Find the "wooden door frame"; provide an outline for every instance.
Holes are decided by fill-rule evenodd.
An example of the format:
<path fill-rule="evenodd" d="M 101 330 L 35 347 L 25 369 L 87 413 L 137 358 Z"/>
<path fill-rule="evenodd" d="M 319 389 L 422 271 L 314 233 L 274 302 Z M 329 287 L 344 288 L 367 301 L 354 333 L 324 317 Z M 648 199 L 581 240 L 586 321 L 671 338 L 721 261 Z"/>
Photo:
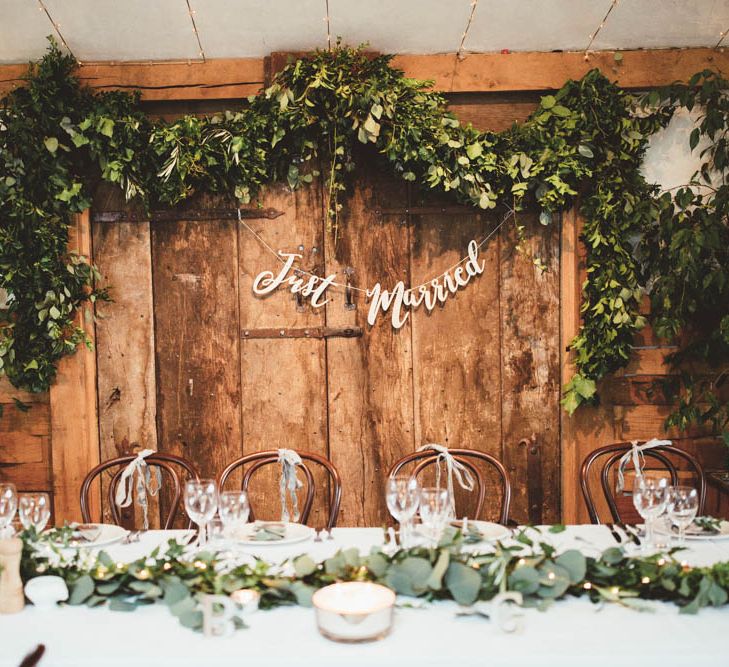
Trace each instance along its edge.
<path fill-rule="evenodd" d="M 650 88 L 686 78 L 706 67 L 729 73 L 729 49 L 691 48 L 682 49 L 622 51 L 622 60 L 617 62 L 613 51 L 592 53 L 587 60 L 583 53 L 554 53 L 528 52 L 504 54 L 471 54 L 460 60 L 455 54 L 425 55 L 401 55 L 393 58 L 393 66 L 403 69 L 408 76 L 434 80 L 434 88 L 444 93 L 538 91 L 558 88 L 569 78 L 578 78 L 595 66 L 624 88 Z M 58 379 L 50 389 L 53 485 L 56 516 L 61 519 L 79 518 L 77 490 L 85 473 L 99 461 L 99 433 L 96 382 L 96 353 L 83 348 L 59 362 Z M 107 63 L 85 64 L 78 69 L 81 80 L 92 87 L 103 89 L 141 88 L 143 100 L 210 100 L 244 96 L 258 91 L 264 82 L 267 59 L 211 60 L 205 63 Z M 579 329 L 581 285 L 580 269 L 579 216 L 573 209 L 563 215 L 561 235 L 560 312 L 560 362 L 562 383 L 568 381 L 574 370 L 571 353 L 566 352 L 567 346 Z M 579 515 L 580 500 L 576 496 L 579 455 L 578 439 L 585 417 L 569 417 L 561 412 L 561 496 L 563 522 L 575 521 Z M 76 217 L 71 233 L 70 246 L 93 261 L 89 211 Z M 0 65 L 0 97 L 21 83 L 27 65 Z M 94 325 L 79 316 L 78 321 L 94 339 Z M 98 509 L 100 498 L 92 498 L 93 508 Z"/>

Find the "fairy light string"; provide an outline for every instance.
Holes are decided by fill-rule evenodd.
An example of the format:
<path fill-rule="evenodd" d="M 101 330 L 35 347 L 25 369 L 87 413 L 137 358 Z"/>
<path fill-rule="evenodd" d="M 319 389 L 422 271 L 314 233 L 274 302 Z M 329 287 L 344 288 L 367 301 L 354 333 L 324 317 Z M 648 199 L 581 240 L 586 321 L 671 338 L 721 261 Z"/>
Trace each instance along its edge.
<path fill-rule="evenodd" d="M 69 46 L 60 30 L 60 23 L 56 22 L 52 17 L 50 13 L 43 0 L 37 0 L 39 7 L 38 6 L 39 11 L 44 12 L 48 19 L 52 25 L 61 43 L 66 50 L 75 58 L 75 56 Z M 83 63 L 77 60 L 79 65 Z"/>
<path fill-rule="evenodd" d="M 587 46 L 584 52 L 584 58 L 586 61 L 589 60 L 589 55 L 590 49 L 595 40 L 600 32 L 605 26 L 610 15 L 617 5 L 619 0 L 611 0 L 611 4 L 602 20 L 595 31 L 589 35 L 589 41 Z"/>
<path fill-rule="evenodd" d="M 281 251 L 276 251 L 250 226 L 246 223 L 241 214 L 240 209 L 237 212 L 239 223 L 249 231 L 259 242 L 267 250 L 284 266 L 286 262 L 281 256 Z M 405 292 L 415 292 L 422 288 L 429 286 L 435 281 L 439 281 L 445 276 L 458 267 L 469 260 L 469 256 L 467 255 L 437 276 L 432 277 L 416 286 L 406 289 Z M 514 209 L 509 208 L 505 216 L 476 246 L 479 250 L 491 239 L 510 218 L 515 215 Z M 371 290 L 337 282 L 330 282 L 331 286 L 339 287 L 366 294 Z M 296 269 L 299 274 L 311 277 L 321 281 L 323 277 L 302 269 Z"/>
<path fill-rule="evenodd" d="M 729 32 L 729 28 L 727 28 L 727 29 L 720 32 L 718 41 L 714 48 L 719 49 L 723 42 Z"/>
<path fill-rule="evenodd" d="M 465 57 L 463 54 L 466 40 L 472 24 L 478 4 L 479 0 L 472 0 L 471 4 L 471 8 L 468 20 L 464 32 L 463 32 L 460 44 L 456 54 L 457 59 L 461 59 Z"/>
<path fill-rule="evenodd" d="M 197 27 L 195 18 L 196 10 L 193 9 L 191 5 L 190 0 L 186 0 L 187 9 L 192 25 L 192 29 L 196 39 L 198 47 L 198 53 L 203 62 L 206 62 L 206 58 Z"/>

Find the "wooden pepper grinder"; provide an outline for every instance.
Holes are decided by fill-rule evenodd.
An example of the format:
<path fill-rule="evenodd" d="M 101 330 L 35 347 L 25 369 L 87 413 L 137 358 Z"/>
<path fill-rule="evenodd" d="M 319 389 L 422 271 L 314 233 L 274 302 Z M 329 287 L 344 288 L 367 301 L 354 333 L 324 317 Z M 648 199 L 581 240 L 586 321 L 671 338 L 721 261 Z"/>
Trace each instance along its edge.
<path fill-rule="evenodd" d="M 20 575 L 20 563 L 23 544 L 22 540 L 18 538 L 0 539 L 0 614 L 7 614 L 20 612 L 24 607 L 25 601 L 22 581 Z"/>

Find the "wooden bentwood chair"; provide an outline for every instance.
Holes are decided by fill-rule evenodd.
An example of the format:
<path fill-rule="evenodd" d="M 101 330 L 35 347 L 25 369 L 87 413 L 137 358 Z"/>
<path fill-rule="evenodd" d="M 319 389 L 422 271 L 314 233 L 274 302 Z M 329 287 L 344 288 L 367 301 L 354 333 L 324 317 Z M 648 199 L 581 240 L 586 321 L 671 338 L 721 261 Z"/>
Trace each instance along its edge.
<path fill-rule="evenodd" d="M 631 450 L 632 444 L 628 442 L 621 442 L 602 447 L 590 453 L 583 462 L 580 474 L 580 484 L 591 522 L 595 524 L 601 524 L 590 482 L 590 474 L 594 465 L 598 467 L 602 491 L 614 522 L 624 521 L 630 523 L 642 520 L 632 506 L 632 489 L 630 485 L 624 490 L 624 498 L 616 497 L 615 490 L 617 468 L 621 457 Z M 688 452 L 672 445 L 653 448 L 642 452 L 646 464 L 658 465 L 658 469 L 664 471 L 674 485 L 679 483 L 679 463 L 682 463 L 681 469 L 687 469 L 694 476 L 699 498 L 698 515 L 703 514 L 706 494 L 706 480 L 704 470 L 696 458 Z M 626 471 L 633 471 L 632 462 Z"/>
<path fill-rule="evenodd" d="M 329 496 L 329 510 L 327 526 L 327 530 L 331 530 L 336 524 L 340 508 L 342 491 L 341 478 L 335 466 L 327 459 L 317 454 L 301 451 L 297 451 L 302 460 L 302 464 L 298 467 L 303 473 L 304 479 L 305 497 L 300 518 L 301 523 L 307 524 L 312 507 L 315 493 L 315 481 L 309 464 L 315 463 L 326 472 L 329 478 L 331 485 Z M 241 484 L 243 490 L 248 491 L 251 478 L 255 472 L 267 465 L 278 465 L 278 450 L 268 450 L 246 455 L 232 462 L 224 469 L 219 478 L 219 490 L 223 490 L 228 479 L 238 468 L 245 468 Z M 251 505 L 250 516 L 250 522 L 255 520 L 254 509 Z"/>
<path fill-rule="evenodd" d="M 473 462 L 473 460 L 480 461 L 495 469 L 499 478 L 502 489 L 502 497 L 499 518 L 499 522 L 505 525 L 508 521 L 511 496 L 511 483 L 507 470 L 499 460 L 487 453 L 478 450 L 466 449 L 449 449 L 450 454 L 470 472 L 474 477 L 477 495 L 475 518 L 480 517 L 485 503 L 486 485 L 483 475 Z M 416 463 L 412 474 L 416 477 L 427 468 L 436 464 L 438 459 L 438 452 L 434 450 L 424 450 L 411 453 L 398 460 L 392 467 L 389 473 L 389 477 L 397 476 L 406 465 Z"/>
<path fill-rule="evenodd" d="M 175 455 L 157 452 L 145 458 L 146 464 L 151 468 L 159 468 L 162 474 L 163 484 L 168 476 L 172 491 L 170 506 L 162 528 L 167 529 L 171 528 L 179 510 L 181 509 L 184 483 L 189 478 L 200 480 L 199 474 L 194 465 L 186 459 Z M 122 519 L 120 508 L 116 505 L 115 496 L 122 474 L 127 465 L 135 459 L 137 455 L 127 455 L 105 461 L 93 468 L 87 475 L 82 484 L 80 494 L 81 513 L 84 522 L 91 522 L 89 503 L 89 493 L 92 482 L 106 471 L 114 470 L 108 485 L 107 493 L 112 519 L 116 524 L 121 525 Z"/>

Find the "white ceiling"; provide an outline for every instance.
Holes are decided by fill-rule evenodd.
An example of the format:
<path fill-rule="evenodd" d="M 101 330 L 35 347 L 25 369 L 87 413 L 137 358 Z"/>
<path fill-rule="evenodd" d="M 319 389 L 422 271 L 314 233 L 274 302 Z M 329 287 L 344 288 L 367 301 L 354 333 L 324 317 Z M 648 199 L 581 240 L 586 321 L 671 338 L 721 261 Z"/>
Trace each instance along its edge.
<path fill-rule="evenodd" d="M 327 46 L 327 0 L 188 0 L 194 13 L 191 17 L 186 0 L 0 0 L 0 63 L 20 63 L 40 57 L 46 49 L 45 36 L 55 32 L 54 23 L 76 57 L 82 61 L 152 61 L 200 59 L 200 49 L 191 23 L 194 17 L 206 58 L 262 57 L 273 51 L 301 51 Z M 584 50 L 611 5 L 613 0 L 328 0 L 331 39 L 341 36 L 350 46 L 368 42 L 373 50 L 390 53 L 445 53 L 458 51 L 474 2 L 475 9 L 463 48 L 469 52 L 517 51 Z M 592 50 L 704 46 L 715 47 L 722 32 L 729 30 L 729 0 L 619 0 L 593 43 Z"/>

